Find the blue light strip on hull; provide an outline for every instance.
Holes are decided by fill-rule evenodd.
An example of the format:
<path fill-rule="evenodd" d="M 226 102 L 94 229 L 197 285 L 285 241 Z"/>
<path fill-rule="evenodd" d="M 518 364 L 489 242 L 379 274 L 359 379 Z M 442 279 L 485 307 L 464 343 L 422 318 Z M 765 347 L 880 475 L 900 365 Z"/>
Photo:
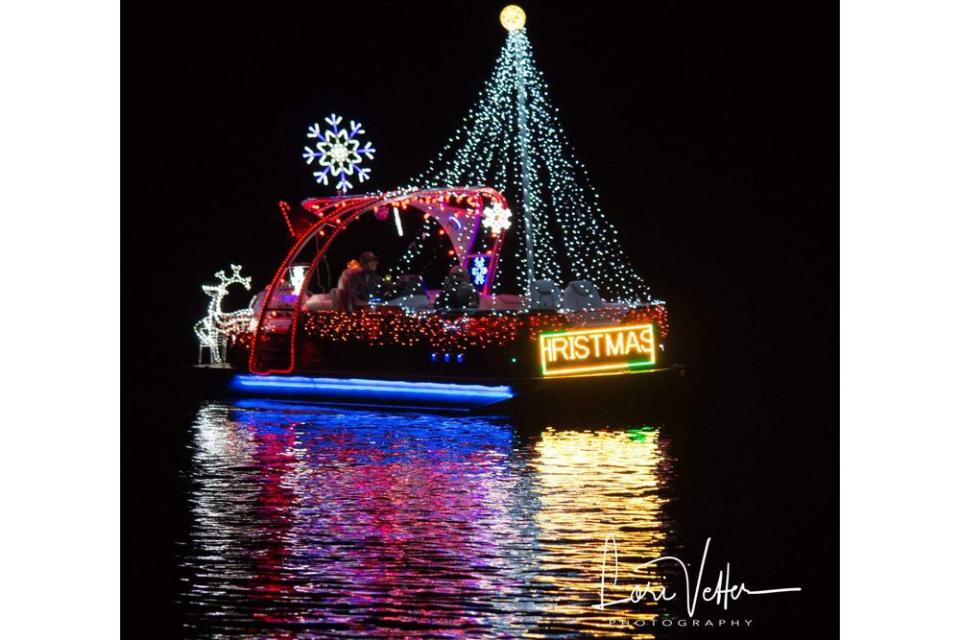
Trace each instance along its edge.
<path fill-rule="evenodd" d="M 296 395 L 305 395 L 362 400 L 399 401 L 448 404 L 462 404 L 477 406 L 507 400 L 515 396 L 510 386 L 491 386 L 466 384 L 357 379 L 317 378 L 293 376 L 269 376 L 235 375 L 231 387 L 236 391 L 251 393 L 272 393 Z"/>

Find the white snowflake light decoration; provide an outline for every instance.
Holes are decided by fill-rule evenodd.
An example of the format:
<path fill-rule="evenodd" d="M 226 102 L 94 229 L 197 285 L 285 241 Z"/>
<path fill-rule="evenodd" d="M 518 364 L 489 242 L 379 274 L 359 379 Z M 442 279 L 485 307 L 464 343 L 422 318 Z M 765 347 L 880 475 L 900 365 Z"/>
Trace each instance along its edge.
<path fill-rule="evenodd" d="M 484 227 L 490 229 L 491 232 L 496 235 L 511 226 L 510 218 L 512 212 L 507 208 L 503 207 L 499 202 L 491 206 L 484 209 L 482 223 Z"/>
<path fill-rule="evenodd" d="M 318 183 L 327 185 L 331 176 L 338 179 L 336 188 L 344 193 L 354 185 L 346 178 L 355 174 L 361 183 L 370 178 L 370 168 L 360 166 L 364 156 L 369 160 L 373 159 L 375 150 L 368 141 L 361 148 L 358 136 L 365 133 L 361 123 L 350 120 L 349 128 L 340 128 L 343 117 L 332 114 L 324 120 L 331 127 L 321 133 L 321 124 L 316 123 L 308 127 L 307 137 L 317 139 L 314 149 L 305 145 L 303 156 L 309 166 L 315 159 L 320 169 L 313 174 Z"/>
<path fill-rule="evenodd" d="M 475 257 L 473 263 L 471 272 L 475 286 L 483 286 L 486 282 L 488 272 L 488 268 L 485 260 L 481 257 Z"/>

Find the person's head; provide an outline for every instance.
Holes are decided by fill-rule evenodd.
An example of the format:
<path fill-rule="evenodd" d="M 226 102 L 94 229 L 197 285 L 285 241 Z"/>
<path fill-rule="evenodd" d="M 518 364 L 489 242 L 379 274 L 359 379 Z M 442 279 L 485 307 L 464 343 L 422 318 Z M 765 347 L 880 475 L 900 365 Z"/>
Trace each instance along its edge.
<path fill-rule="evenodd" d="M 369 251 L 365 251 L 359 255 L 359 260 L 362 270 L 369 272 L 374 272 L 377 270 L 378 260 L 374 253 Z"/>
<path fill-rule="evenodd" d="M 467 273 L 465 269 L 460 265 L 456 265 L 450 269 L 449 274 L 450 277 L 458 282 L 467 282 Z"/>

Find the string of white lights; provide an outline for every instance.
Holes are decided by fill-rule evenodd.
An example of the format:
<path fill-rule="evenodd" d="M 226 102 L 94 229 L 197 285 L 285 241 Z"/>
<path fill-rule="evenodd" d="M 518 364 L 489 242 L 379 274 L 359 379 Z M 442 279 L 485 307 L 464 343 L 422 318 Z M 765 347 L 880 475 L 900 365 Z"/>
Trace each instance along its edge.
<path fill-rule="evenodd" d="M 510 31 L 492 73 L 458 129 L 424 171 L 412 179 L 410 186 L 432 188 L 454 185 L 490 185 L 505 194 L 511 204 L 518 233 L 529 233 L 533 241 L 533 277 L 553 280 L 559 284 L 572 280 L 587 279 L 594 282 L 605 299 L 636 305 L 653 301 L 645 281 L 628 260 L 616 230 L 599 205 L 599 197 L 560 122 L 557 108 L 551 103 L 545 78 L 536 66 L 525 28 Z M 524 211 L 523 173 L 518 92 L 522 86 L 524 94 L 529 188 L 527 194 L 528 211 Z M 526 256 L 523 242 L 514 242 L 517 265 L 517 291 L 526 290 Z M 500 277 L 494 276 L 494 292 L 501 289 Z M 530 218 L 530 229 L 526 228 L 525 219 Z"/>
<path fill-rule="evenodd" d="M 249 291 L 251 287 L 251 276 L 241 276 L 242 265 L 231 264 L 231 272 L 228 276 L 223 269 L 215 273 L 218 284 L 210 285 L 202 285 L 202 290 L 210 299 L 207 310 L 207 315 L 194 325 L 194 332 L 200 343 L 200 363 L 202 363 L 203 348 L 209 349 L 210 364 L 222 364 L 221 352 L 225 335 L 235 327 L 245 327 L 253 317 L 252 309 L 242 309 L 232 312 L 223 312 L 222 303 L 231 285 L 240 285 Z"/>

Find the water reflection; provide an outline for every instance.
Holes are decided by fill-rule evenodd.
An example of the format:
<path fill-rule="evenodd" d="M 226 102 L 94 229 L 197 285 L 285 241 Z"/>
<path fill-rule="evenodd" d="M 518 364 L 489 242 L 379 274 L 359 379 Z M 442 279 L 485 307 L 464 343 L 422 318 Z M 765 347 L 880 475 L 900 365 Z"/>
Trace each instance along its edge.
<path fill-rule="evenodd" d="M 534 467 L 536 471 L 541 506 L 535 515 L 541 547 L 537 560 L 539 568 L 537 579 L 550 585 L 557 596 L 557 604 L 547 612 L 553 624 L 599 635 L 610 632 L 611 612 L 591 608 L 598 602 L 600 549 L 608 534 L 615 537 L 621 569 L 619 585 L 610 584 L 613 572 L 608 572 L 606 591 L 608 601 L 630 596 L 630 586 L 641 583 L 661 584 L 661 577 L 652 570 L 635 571 L 639 564 L 662 555 L 666 535 L 661 508 L 666 499 L 661 485 L 668 472 L 657 429 L 642 427 L 619 431 L 556 431 L 548 427 L 535 445 Z M 616 609 L 616 616 L 632 621 L 655 619 L 655 604 L 650 601 Z"/>
<path fill-rule="evenodd" d="M 602 544 L 607 534 L 616 534 L 622 566 L 661 555 L 667 531 L 662 509 L 669 490 L 669 456 L 657 430 L 645 427 L 594 431 L 519 428 L 504 419 L 368 412 L 254 401 L 204 405 L 193 426 L 195 449 L 189 472 L 193 526 L 180 563 L 187 577 L 183 598 L 189 627 L 204 636 L 313 638 L 327 635 L 403 637 L 562 637 L 627 635 L 610 623 L 610 614 L 589 607 L 598 601 Z M 632 605 L 627 615 L 647 619 L 658 615 L 655 605 Z"/>

